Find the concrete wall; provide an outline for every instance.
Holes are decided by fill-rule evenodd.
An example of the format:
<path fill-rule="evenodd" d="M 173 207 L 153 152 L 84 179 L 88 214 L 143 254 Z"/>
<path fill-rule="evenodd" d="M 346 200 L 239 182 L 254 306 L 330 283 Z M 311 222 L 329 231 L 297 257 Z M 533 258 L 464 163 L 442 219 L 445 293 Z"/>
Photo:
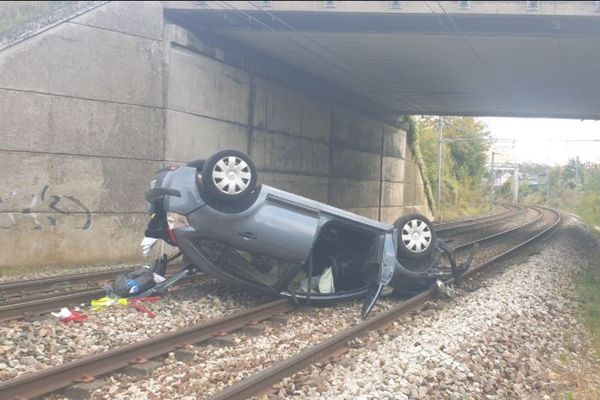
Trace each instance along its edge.
<path fill-rule="evenodd" d="M 84 264 L 126 262 L 139 260 L 139 244 L 147 219 L 143 194 L 150 178 L 163 162 L 183 162 L 207 157 L 219 149 L 234 148 L 248 152 L 257 164 L 262 182 L 374 218 L 391 222 L 404 212 L 416 210 L 429 214 L 424 198 L 420 173 L 406 148 L 406 132 L 262 77 L 224 62 L 229 55 L 198 40 L 183 28 L 163 24 L 162 5 L 154 2 L 111 2 L 0 52 L 0 166 L 4 177 L 0 183 L 0 267 Z"/>
<path fill-rule="evenodd" d="M 261 182 L 346 209 L 371 218 L 392 222 L 404 213 L 419 211 L 431 216 L 424 193 L 420 171 L 407 151 L 406 132 L 399 128 L 379 122 L 316 97 L 227 64 L 228 54 L 211 47 L 180 26 L 165 25 L 165 52 L 168 89 L 166 108 L 166 159 L 175 162 L 184 162 L 198 158 L 204 158 L 223 148 L 235 148 L 246 152 L 251 156 L 259 170 Z"/>
<path fill-rule="evenodd" d="M 143 195 L 148 179 L 163 159 L 162 9 L 160 4 L 148 2 L 142 4 L 114 2 L 96 9 L 0 52 L 0 117 L 2 128 L 0 132 L 0 168 L 3 177 L 0 183 L 0 267 L 121 262 L 138 258 L 138 243 L 146 222 Z"/>

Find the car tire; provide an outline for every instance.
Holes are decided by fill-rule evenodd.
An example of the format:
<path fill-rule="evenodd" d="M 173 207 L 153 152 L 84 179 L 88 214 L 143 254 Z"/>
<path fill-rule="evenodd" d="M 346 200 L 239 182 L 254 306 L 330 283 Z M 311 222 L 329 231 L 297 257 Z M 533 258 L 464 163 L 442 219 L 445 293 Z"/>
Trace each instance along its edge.
<path fill-rule="evenodd" d="M 414 213 L 400 217 L 394 224 L 398 231 L 397 252 L 397 258 L 400 260 L 419 260 L 427 258 L 433 250 L 435 243 L 435 234 L 431 222 L 423 215 Z"/>
<path fill-rule="evenodd" d="M 249 198 L 256 188 L 257 180 L 257 170 L 250 158 L 245 154 L 236 150 L 223 150 L 210 157 L 204 164 L 202 170 L 202 183 L 205 190 L 210 197 L 217 201 L 227 203 L 234 203 L 243 202 Z"/>

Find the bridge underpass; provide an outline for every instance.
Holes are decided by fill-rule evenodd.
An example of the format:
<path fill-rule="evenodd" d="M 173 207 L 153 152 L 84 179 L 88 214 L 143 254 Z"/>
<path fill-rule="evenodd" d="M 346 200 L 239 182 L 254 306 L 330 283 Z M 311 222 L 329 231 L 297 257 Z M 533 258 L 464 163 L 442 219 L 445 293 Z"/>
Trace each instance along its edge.
<path fill-rule="evenodd" d="M 600 19 L 595 2 L 401 2 L 398 9 L 389 8 L 390 2 L 284 2 L 230 1 L 226 2 L 176 2 L 166 4 L 165 17 L 222 47 L 258 54 L 337 87 L 342 99 L 349 93 L 366 103 L 376 104 L 379 110 L 390 115 L 408 114 L 580 118 L 597 118 L 600 114 L 600 81 L 597 68 L 600 63 Z M 526 10 L 527 3 L 538 3 L 538 10 Z M 458 8 L 456 3 L 471 3 L 468 10 Z M 295 80 L 292 72 L 287 78 Z"/>
<path fill-rule="evenodd" d="M 260 9 L 259 2 L 82 2 L 77 8 L 0 35 L 0 100 L 3 125 L 0 164 L 7 178 L 0 186 L 0 245 L 6 252 L 0 267 L 131 262 L 140 260 L 138 245 L 147 222 L 143 194 L 153 173 L 164 164 L 182 164 L 226 148 L 240 149 L 254 158 L 261 182 L 375 219 L 391 222 L 404 213 L 420 212 L 432 216 L 421 169 L 408 144 L 406 114 L 541 116 L 595 119 L 600 113 L 600 83 L 595 78 L 600 56 L 595 2 L 540 2 L 539 12 L 526 13 L 523 2 L 471 2 L 470 10 L 457 10 L 457 2 L 402 2 L 401 9 L 389 9 L 390 2 L 337 2 L 337 8 L 324 9 L 324 2 L 273 2 L 268 9 Z M 518 7 L 504 13 L 503 6 Z"/>

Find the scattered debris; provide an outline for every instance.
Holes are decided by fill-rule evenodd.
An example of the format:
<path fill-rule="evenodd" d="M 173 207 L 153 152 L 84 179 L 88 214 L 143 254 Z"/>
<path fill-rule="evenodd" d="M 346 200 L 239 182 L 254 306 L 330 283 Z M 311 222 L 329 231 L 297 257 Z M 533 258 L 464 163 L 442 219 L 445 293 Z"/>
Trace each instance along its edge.
<path fill-rule="evenodd" d="M 112 297 L 108 297 L 106 296 L 101 298 L 91 301 L 91 306 L 93 310 L 97 311 L 115 305 L 128 305 L 128 299 L 124 298 Z"/>
<path fill-rule="evenodd" d="M 60 322 L 66 323 L 71 322 L 82 322 L 86 320 L 87 316 L 80 311 L 82 310 L 71 310 L 65 307 L 56 313 L 50 313 L 54 316 L 58 318 Z"/>

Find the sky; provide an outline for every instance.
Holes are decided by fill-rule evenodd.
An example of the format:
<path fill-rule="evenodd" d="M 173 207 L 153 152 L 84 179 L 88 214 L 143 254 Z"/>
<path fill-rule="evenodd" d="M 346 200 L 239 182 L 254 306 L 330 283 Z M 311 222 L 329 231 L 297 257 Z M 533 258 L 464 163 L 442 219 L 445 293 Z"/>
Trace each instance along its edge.
<path fill-rule="evenodd" d="M 582 162 L 588 161 L 600 163 L 600 121 L 584 120 L 517 118 L 483 117 L 479 119 L 486 123 L 493 138 L 515 139 L 514 147 L 512 142 L 496 142 L 493 146 L 493 151 L 501 154 L 495 156 L 500 162 L 523 163 L 536 163 L 552 165 L 566 164 L 569 158 L 579 157 Z M 599 140 L 596 142 L 570 142 L 566 140 L 582 140 Z"/>

